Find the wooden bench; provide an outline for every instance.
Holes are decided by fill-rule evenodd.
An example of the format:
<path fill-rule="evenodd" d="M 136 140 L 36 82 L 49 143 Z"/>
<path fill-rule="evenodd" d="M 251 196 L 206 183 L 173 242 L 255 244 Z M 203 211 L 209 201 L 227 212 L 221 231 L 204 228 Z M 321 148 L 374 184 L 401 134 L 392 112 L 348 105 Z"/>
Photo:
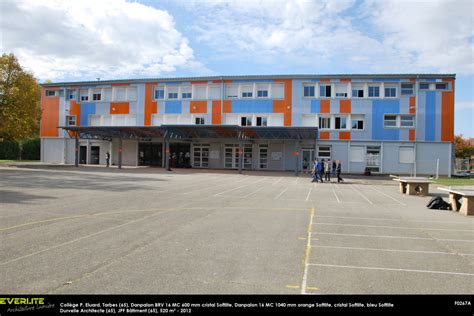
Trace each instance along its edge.
<path fill-rule="evenodd" d="M 426 196 L 429 192 L 429 184 L 433 182 L 428 179 L 421 177 L 402 177 L 395 179 L 392 179 L 399 182 L 400 193 L 410 195 Z"/>
<path fill-rule="evenodd" d="M 449 201 L 452 205 L 453 211 L 458 211 L 460 214 L 468 216 L 469 215 L 474 215 L 474 187 L 468 187 L 464 188 L 460 187 L 451 188 L 451 187 L 446 188 L 442 187 L 438 187 L 439 190 L 449 192 Z"/>

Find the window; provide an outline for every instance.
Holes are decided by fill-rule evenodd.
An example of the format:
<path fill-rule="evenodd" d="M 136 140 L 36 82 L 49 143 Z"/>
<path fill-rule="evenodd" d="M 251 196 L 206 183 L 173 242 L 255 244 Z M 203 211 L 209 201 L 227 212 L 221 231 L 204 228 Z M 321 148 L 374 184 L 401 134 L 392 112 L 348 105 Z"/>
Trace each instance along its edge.
<path fill-rule="evenodd" d="M 242 92 L 242 98 L 252 98 L 252 94 L 254 93 L 250 92 Z"/>
<path fill-rule="evenodd" d="M 380 87 L 378 86 L 369 86 L 368 89 L 368 97 L 380 97 Z"/>
<path fill-rule="evenodd" d="M 241 126 L 252 126 L 252 118 L 250 117 L 241 117 Z"/>
<path fill-rule="evenodd" d="M 335 129 L 346 129 L 347 127 L 347 118 L 345 117 L 335 117 Z"/>
<path fill-rule="evenodd" d="M 397 116 L 395 115 L 385 115 L 384 120 L 384 127 L 397 127 Z"/>
<path fill-rule="evenodd" d="M 190 92 L 183 92 L 182 95 L 182 99 L 191 99 L 192 97 L 192 93 Z"/>
<path fill-rule="evenodd" d="M 355 98 L 363 98 L 364 96 L 364 90 L 362 89 L 353 89 L 352 92 L 352 97 Z"/>
<path fill-rule="evenodd" d="M 364 120 L 362 115 L 352 115 L 351 120 L 352 118 L 351 127 L 354 130 L 363 130 L 364 128 Z"/>
<path fill-rule="evenodd" d="M 315 87 L 313 86 L 304 86 L 304 97 L 314 97 L 315 95 Z"/>
<path fill-rule="evenodd" d="M 265 98 L 268 97 L 268 90 L 258 90 L 257 93 L 257 97 L 261 98 Z"/>
<path fill-rule="evenodd" d="M 329 129 L 330 127 L 330 122 L 331 118 L 329 117 L 321 117 L 320 115 L 319 120 L 319 128 L 322 129 Z"/>
<path fill-rule="evenodd" d="M 340 97 L 345 98 L 347 97 L 347 93 L 337 92 L 336 93 L 336 97 Z"/>
<path fill-rule="evenodd" d="M 414 147 L 403 147 L 403 146 L 399 148 L 399 162 L 402 163 L 414 163 Z"/>
<path fill-rule="evenodd" d="M 238 96 L 238 86 L 236 85 L 226 85 L 226 98 L 237 98 Z"/>
<path fill-rule="evenodd" d="M 436 83 L 435 88 L 436 86 L 436 90 L 446 90 L 447 88 L 447 84 L 445 83 Z"/>
<path fill-rule="evenodd" d="M 178 99 L 178 93 L 176 92 L 169 92 L 168 95 L 168 99 Z"/>
<path fill-rule="evenodd" d="M 93 101 L 100 101 L 101 99 L 101 93 L 93 93 Z"/>
<path fill-rule="evenodd" d="M 267 117 L 257 117 L 256 120 L 256 126 L 267 126 Z"/>
<path fill-rule="evenodd" d="M 81 101 L 88 101 L 88 97 L 86 94 L 85 96 L 81 96 Z"/>
<path fill-rule="evenodd" d="M 401 86 L 401 95 L 413 95 L 414 90 L 413 88 L 413 84 L 409 83 L 402 83 Z"/>
<path fill-rule="evenodd" d="M 194 99 L 197 100 L 206 100 L 207 98 L 207 85 L 201 84 L 197 85 L 194 85 Z"/>
<path fill-rule="evenodd" d="M 335 91 L 336 97 L 345 98 L 347 98 L 347 94 L 348 86 L 347 84 L 336 84 L 335 87 Z"/>
<path fill-rule="evenodd" d="M 385 97 L 396 97 L 396 87 L 386 87 L 385 90 Z"/>
<path fill-rule="evenodd" d="M 66 116 L 66 126 L 76 126 L 76 116 Z"/>
<path fill-rule="evenodd" d="M 117 101 L 126 101 L 126 88 L 122 87 L 115 87 L 113 88 L 114 92 L 114 100 Z"/>
<path fill-rule="evenodd" d="M 45 90 L 45 96 L 51 97 L 52 96 L 56 96 L 56 91 L 54 90 Z"/>
<path fill-rule="evenodd" d="M 280 83 L 273 83 L 271 87 L 272 87 L 272 90 L 271 95 L 273 99 L 283 99 L 284 97 L 284 84 Z"/>
<path fill-rule="evenodd" d="M 244 98 L 252 98 L 253 96 L 253 86 L 249 85 L 242 85 L 241 88 L 241 97 Z"/>
<path fill-rule="evenodd" d="M 164 89 L 162 88 L 156 88 L 154 92 L 154 98 L 157 99 L 164 99 Z"/>
<path fill-rule="evenodd" d="M 218 85 L 214 85 L 209 87 L 209 95 L 210 99 L 214 100 L 218 100 L 221 99 L 221 87 Z"/>
<path fill-rule="evenodd" d="M 419 85 L 419 89 L 422 90 L 429 90 L 430 86 L 430 84 L 428 83 L 420 83 Z"/>
<path fill-rule="evenodd" d="M 203 125 L 205 124 L 205 120 L 204 117 L 196 117 L 195 120 L 195 124 L 198 125 Z"/>
<path fill-rule="evenodd" d="M 330 98 L 331 96 L 331 85 L 320 85 L 320 97 L 325 97 Z"/>
<path fill-rule="evenodd" d="M 363 146 L 351 146 L 350 149 L 350 162 L 365 162 L 364 155 L 365 151 L 365 147 Z"/>
<path fill-rule="evenodd" d="M 400 126 L 403 127 L 414 127 L 414 118 L 416 118 L 412 115 L 400 115 Z"/>
<path fill-rule="evenodd" d="M 329 159 L 331 158 L 331 146 L 318 146 L 318 158 Z"/>

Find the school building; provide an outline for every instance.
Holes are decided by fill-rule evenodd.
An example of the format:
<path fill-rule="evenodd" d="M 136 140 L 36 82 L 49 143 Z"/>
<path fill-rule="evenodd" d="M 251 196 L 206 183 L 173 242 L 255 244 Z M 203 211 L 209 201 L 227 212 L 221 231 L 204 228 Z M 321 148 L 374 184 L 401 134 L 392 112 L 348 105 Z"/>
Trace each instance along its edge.
<path fill-rule="evenodd" d="M 359 74 L 355 75 L 275 75 L 145 79 L 50 83 L 42 85 L 41 158 L 43 162 L 70 164 L 105 164 L 105 155 L 109 151 L 113 165 L 142 166 L 245 169 L 260 170 L 289 170 L 302 171 L 313 158 L 341 160 L 343 173 L 363 173 L 368 170 L 373 173 L 396 174 L 430 174 L 451 175 L 453 161 L 455 74 L 387 74 L 381 75 Z"/>

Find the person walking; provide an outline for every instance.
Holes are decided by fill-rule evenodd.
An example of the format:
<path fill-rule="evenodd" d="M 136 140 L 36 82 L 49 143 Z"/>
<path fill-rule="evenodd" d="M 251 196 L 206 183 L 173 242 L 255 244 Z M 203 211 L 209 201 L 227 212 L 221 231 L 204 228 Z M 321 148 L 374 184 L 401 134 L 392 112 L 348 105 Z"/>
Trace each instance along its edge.
<path fill-rule="evenodd" d="M 108 152 L 107 151 L 105 157 L 106 163 L 106 167 L 109 167 L 110 163 L 110 153 Z"/>
<path fill-rule="evenodd" d="M 328 182 L 330 182 L 330 177 L 331 165 L 329 160 L 324 164 L 325 180 Z"/>
<path fill-rule="evenodd" d="M 337 164 L 336 171 L 338 184 L 339 183 L 343 182 L 343 180 L 341 176 L 341 163 L 338 159 Z"/>
<path fill-rule="evenodd" d="M 317 159 L 313 160 L 312 174 L 312 176 L 313 178 L 311 182 L 317 182 L 318 177 L 318 173 L 316 160 Z"/>
<path fill-rule="evenodd" d="M 332 176 L 335 177 L 336 175 L 336 171 L 337 165 L 336 160 L 333 160 L 332 163 Z"/>
<path fill-rule="evenodd" d="M 318 169 L 319 171 L 319 176 L 322 184 L 323 182 L 323 178 L 325 166 L 325 162 L 323 158 L 320 163 L 318 161 L 319 165 Z"/>

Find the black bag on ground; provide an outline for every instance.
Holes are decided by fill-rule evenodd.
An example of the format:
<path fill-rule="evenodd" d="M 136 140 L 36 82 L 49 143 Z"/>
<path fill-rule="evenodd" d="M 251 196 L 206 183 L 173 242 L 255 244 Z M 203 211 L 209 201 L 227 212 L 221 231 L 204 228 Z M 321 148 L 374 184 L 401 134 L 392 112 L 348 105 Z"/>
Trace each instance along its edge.
<path fill-rule="evenodd" d="M 449 210 L 451 210 L 451 204 L 448 203 L 443 200 L 441 196 L 435 196 L 430 200 L 426 206 L 430 209 Z"/>

